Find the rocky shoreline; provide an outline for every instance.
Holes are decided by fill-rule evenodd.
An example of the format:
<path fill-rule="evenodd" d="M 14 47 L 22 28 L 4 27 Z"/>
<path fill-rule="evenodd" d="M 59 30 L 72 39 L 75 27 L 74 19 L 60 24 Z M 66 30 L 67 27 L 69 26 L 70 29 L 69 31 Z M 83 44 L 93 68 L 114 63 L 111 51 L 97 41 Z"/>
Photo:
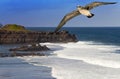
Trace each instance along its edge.
<path fill-rule="evenodd" d="M 39 42 L 38 44 L 34 44 L 24 45 L 18 47 L 12 48 L 11 47 L 8 49 L 6 50 L 9 50 L 9 53 L 1 53 L 0 51 L 0 57 L 11 57 L 24 56 L 45 56 L 48 54 L 44 53 L 43 52 L 46 51 L 52 51 L 45 45 L 41 45 Z M 41 51 L 42 51 L 42 52 L 41 52 Z"/>
<path fill-rule="evenodd" d="M 0 28 L 0 44 L 13 44 L 28 43 L 36 43 L 51 42 L 76 42 L 77 40 L 76 36 L 74 34 L 70 34 L 68 31 L 52 32 L 45 31 L 45 32 L 30 31 L 26 29 L 25 28 L 25 27 L 20 25 L 12 24 L 8 24 Z"/>
<path fill-rule="evenodd" d="M 56 32 L 26 32 L 18 31 L 20 32 L 11 31 L 1 30 L 0 33 L 0 44 L 14 44 L 18 43 L 16 44 L 21 43 L 36 43 L 51 42 L 76 42 L 77 40 L 76 36 L 71 34 L 68 33 L 70 32 L 64 31 L 54 33 Z"/>
<path fill-rule="evenodd" d="M 12 48 L 9 50 L 14 52 L 9 55 L 8 53 L 7 55 L 3 53 L 0 53 L 0 57 L 5 57 L 12 56 L 10 57 L 19 56 L 25 56 L 34 55 L 43 56 L 43 54 L 38 53 L 34 54 L 36 53 L 16 53 L 16 51 L 46 51 L 50 49 L 46 46 L 42 46 L 38 44 L 46 42 L 59 43 L 75 42 L 77 42 L 77 39 L 75 35 L 74 34 L 70 34 L 68 31 L 52 32 L 45 31 L 45 32 L 30 31 L 26 29 L 25 28 L 24 26 L 13 24 L 8 24 L 0 28 L 0 42 L 1 46 L 3 44 L 34 44 L 36 45 L 28 46 L 24 46 L 24 45 L 21 47 L 16 48 Z"/>
<path fill-rule="evenodd" d="M 12 48 L 8 50 L 10 51 L 44 51 L 51 50 L 45 45 L 43 45 L 43 46 L 39 44 L 34 44 L 30 45 L 26 45 L 15 48 Z"/>

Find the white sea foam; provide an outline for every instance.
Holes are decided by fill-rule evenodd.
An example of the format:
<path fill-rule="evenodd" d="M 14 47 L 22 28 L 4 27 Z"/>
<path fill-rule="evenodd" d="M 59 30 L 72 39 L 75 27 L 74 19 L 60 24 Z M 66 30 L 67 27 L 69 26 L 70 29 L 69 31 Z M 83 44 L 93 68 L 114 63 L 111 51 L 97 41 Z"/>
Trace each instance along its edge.
<path fill-rule="evenodd" d="M 120 68 L 120 61 L 119 63 L 120 58 L 120 54 L 113 53 L 111 52 L 116 52 L 114 51 L 120 49 L 119 47 L 115 46 L 95 45 L 89 45 L 83 42 L 80 42 L 76 43 L 62 44 L 61 46 L 65 47 L 65 49 L 54 52 L 60 57 L 70 59 L 83 60 L 83 61 L 88 63 L 91 64 L 102 66 L 106 67 L 119 68 Z"/>
<path fill-rule="evenodd" d="M 46 45 L 53 50 L 54 50 L 53 53 L 57 55 L 55 55 L 46 57 L 26 57 L 22 58 L 24 59 L 28 62 L 35 65 L 39 66 L 43 65 L 45 66 L 52 67 L 52 75 L 58 79 L 120 79 L 120 74 L 119 76 L 120 70 L 120 54 L 115 53 L 115 50 L 119 50 L 120 48 L 119 46 L 115 46 L 101 45 L 96 45 L 98 44 L 92 45 L 92 43 L 90 42 L 83 42 L 79 41 L 81 42 L 73 43 L 62 44 L 52 43 L 45 43 L 45 45 Z"/>

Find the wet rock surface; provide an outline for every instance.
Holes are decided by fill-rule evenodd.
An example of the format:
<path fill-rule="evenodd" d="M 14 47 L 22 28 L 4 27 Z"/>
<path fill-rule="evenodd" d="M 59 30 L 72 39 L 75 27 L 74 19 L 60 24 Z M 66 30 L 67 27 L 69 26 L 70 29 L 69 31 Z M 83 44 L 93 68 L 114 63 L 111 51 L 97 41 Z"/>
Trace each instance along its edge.
<path fill-rule="evenodd" d="M 26 45 L 15 48 L 12 48 L 8 50 L 12 52 L 10 53 L 0 53 L 0 57 L 10 57 L 23 56 L 44 56 L 48 55 L 40 51 L 50 51 L 50 49 L 45 45 L 41 46 L 40 44 L 33 44 L 29 45 Z"/>
<path fill-rule="evenodd" d="M 30 45 L 22 46 L 21 47 L 9 49 L 9 51 L 45 51 L 50 50 L 46 45 L 42 46 L 39 44 L 34 44 Z"/>

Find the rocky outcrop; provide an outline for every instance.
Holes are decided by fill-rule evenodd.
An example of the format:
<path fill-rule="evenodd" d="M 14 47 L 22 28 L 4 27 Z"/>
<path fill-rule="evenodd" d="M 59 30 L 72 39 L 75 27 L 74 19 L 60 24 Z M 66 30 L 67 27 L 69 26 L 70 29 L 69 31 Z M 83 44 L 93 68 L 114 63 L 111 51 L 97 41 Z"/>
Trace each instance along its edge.
<path fill-rule="evenodd" d="M 47 56 L 43 53 L 33 53 L 35 52 L 27 53 L 20 53 L 15 51 L 12 53 L 0 53 L 0 57 L 11 57 L 24 56 Z"/>
<path fill-rule="evenodd" d="M 16 48 L 9 49 L 9 51 L 45 51 L 50 50 L 46 45 L 42 46 L 38 43 L 39 44 L 35 44 L 27 45 Z"/>
<path fill-rule="evenodd" d="M 0 57 L 11 57 L 24 56 L 47 56 L 45 54 L 40 52 L 40 53 L 33 52 L 27 53 L 22 53 L 14 51 L 12 52 L 14 53 L 0 53 Z"/>
<path fill-rule="evenodd" d="M 8 24 L 4 26 L 0 29 L 0 44 L 11 44 L 15 43 L 13 44 L 18 43 L 16 44 L 21 43 L 36 43 L 40 42 L 38 43 L 45 42 L 76 42 L 77 40 L 76 36 L 69 33 L 67 32 L 69 31 L 54 32 L 36 32 L 30 31 L 25 29 L 24 26 L 13 24 Z"/>
<path fill-rule="evenodd" d="M 55 32 L 57 33 L 53 32 L 28 32 L 18 31 L 14 31 L 0 30 L 0 43 L 2 44 L 6 44 L 21 43 L 36 43 L 40 42 L 38 43 L 45 42 L 76 42 L 77 40 L 76 36 L 68 33 L 67 31 Z"/>
<path fill-rule="evenodd" d="M 40 52 L 36 52 L 39 51 L 49 51 L 50 49 L 45 45 L 41 46 L 39 43 L 37 44 L 25 45 L 20 47 L 14 48 L 9 49 L 10 52 L 11 50 L 11 53 L 0 53 L 0 57 L 10 57 L 23 56 L 43 56 L 47 55 L 47 54 Z M 24 51 L 25 52 L 20 52 L 20 51 Z"/>

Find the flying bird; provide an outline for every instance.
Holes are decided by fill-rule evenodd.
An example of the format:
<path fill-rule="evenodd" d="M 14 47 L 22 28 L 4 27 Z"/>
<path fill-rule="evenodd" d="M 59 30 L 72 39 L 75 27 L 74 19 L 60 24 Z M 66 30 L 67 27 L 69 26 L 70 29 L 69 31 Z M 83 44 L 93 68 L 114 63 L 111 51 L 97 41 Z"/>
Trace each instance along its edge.
<path fill-rule="evenodd" d="M 83 6 L 79 6 L 78 4 L 77 9 L 77 10 L 72 11 L 72 12 L 65 15 L 57 27 L 55 31 L 55 32 L 59 31 L 59 30 L 62 26 L 66 24 L 66 22 L 79 15 L 84 15 L 88 17 L 89 18 L 91 18 L 95 15 L 91 13 L 90 10 L 94 8 L 102 5 L 115 4 L 117 3 L 115 2 L 93 2 L 89 4 L 84 7 Z"/>

